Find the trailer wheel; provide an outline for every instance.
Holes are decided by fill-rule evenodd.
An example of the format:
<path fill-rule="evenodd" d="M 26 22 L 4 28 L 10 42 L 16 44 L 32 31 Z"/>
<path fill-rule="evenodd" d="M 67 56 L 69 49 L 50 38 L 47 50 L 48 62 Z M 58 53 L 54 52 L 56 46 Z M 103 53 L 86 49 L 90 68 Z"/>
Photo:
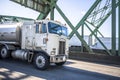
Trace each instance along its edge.
<path fill-rule="evenodd" d="M 50 63 L 49 60 L 48 56 L 45 55 L 41 53 L 39 53 L 35 55 L 34 60 L 33 62 L 35 67 L 41 70 L 44 70 L 48 68 Z"/>
<path fill-rule="evenodd" d="M 62 62 L 58 63 L 54 63 L 58 66 L 61 66 L 65 64 L 65 62 Z"/>
<path fill-rule="evenodd" d="M 0 54 L 1 58 L 4 58 L 2 59 L 7 58 L 10 56 L 10 52 L 9 49 L 8 51 L 6 47 L 2 47 L 0 51 Z"/>

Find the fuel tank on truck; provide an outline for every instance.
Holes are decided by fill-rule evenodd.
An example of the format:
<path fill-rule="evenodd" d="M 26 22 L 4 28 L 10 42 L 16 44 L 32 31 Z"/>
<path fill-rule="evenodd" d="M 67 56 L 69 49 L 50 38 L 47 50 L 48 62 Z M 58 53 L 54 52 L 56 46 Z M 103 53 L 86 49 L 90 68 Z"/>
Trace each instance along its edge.
<path fill-rule="evenodd" d="M 3 24 L 0 24 L 0 42 L 5 43 L 9 43 L 14 44 L 12 43 L 16 44 L 20 44 L 21 38 L 20 40 L 21 36 L 21 27 L 22 23 L 7 23 Z"/>

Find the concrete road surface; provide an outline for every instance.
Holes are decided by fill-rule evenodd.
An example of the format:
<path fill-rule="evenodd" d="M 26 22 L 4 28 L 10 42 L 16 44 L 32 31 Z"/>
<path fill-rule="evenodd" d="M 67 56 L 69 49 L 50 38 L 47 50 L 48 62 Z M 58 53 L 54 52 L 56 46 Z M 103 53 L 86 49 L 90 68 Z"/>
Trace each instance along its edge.
<path fill-rule="evenodd" d="M 62 67 L 59 67 L 55 65 L 51 65 L 50 68 L 44 71 L 40 71 L 40 70 L 34 68 L 33 65 L 23 61 L 10 59 L 5 60 L 1 60 L 0 58 L 0 80 L 120 80 L 120 65 L 106 64 L 96 63 L 81 61 L 72 60 L 68 60 L 66 64 Z"/>

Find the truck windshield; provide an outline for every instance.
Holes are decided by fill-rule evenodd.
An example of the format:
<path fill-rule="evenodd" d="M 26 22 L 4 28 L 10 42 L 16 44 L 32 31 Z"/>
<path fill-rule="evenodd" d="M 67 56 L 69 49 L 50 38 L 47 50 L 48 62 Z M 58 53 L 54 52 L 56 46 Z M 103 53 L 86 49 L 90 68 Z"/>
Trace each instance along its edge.
<path fill-rule="evenodd" d="M 48 28 L 50 33 L 61 35 L 67 36 L 67 28 L 63 26 L 50 22 L 48 22 Z"/>

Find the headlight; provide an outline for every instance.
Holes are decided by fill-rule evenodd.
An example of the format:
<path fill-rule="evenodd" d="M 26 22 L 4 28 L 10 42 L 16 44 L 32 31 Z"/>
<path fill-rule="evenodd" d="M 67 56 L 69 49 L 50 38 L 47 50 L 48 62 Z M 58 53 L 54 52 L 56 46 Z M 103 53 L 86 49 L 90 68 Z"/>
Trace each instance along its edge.
<path fill-rule="evenodd" d="M 55 55 L 56 53 L 56 48 L 53 48 L 51 52 L 51 55 Z"/>
<path fill-rule="evenodd" d="M 55 55 L 56 52 L 55 51 L 51 51 L 51 55 Z"/>

